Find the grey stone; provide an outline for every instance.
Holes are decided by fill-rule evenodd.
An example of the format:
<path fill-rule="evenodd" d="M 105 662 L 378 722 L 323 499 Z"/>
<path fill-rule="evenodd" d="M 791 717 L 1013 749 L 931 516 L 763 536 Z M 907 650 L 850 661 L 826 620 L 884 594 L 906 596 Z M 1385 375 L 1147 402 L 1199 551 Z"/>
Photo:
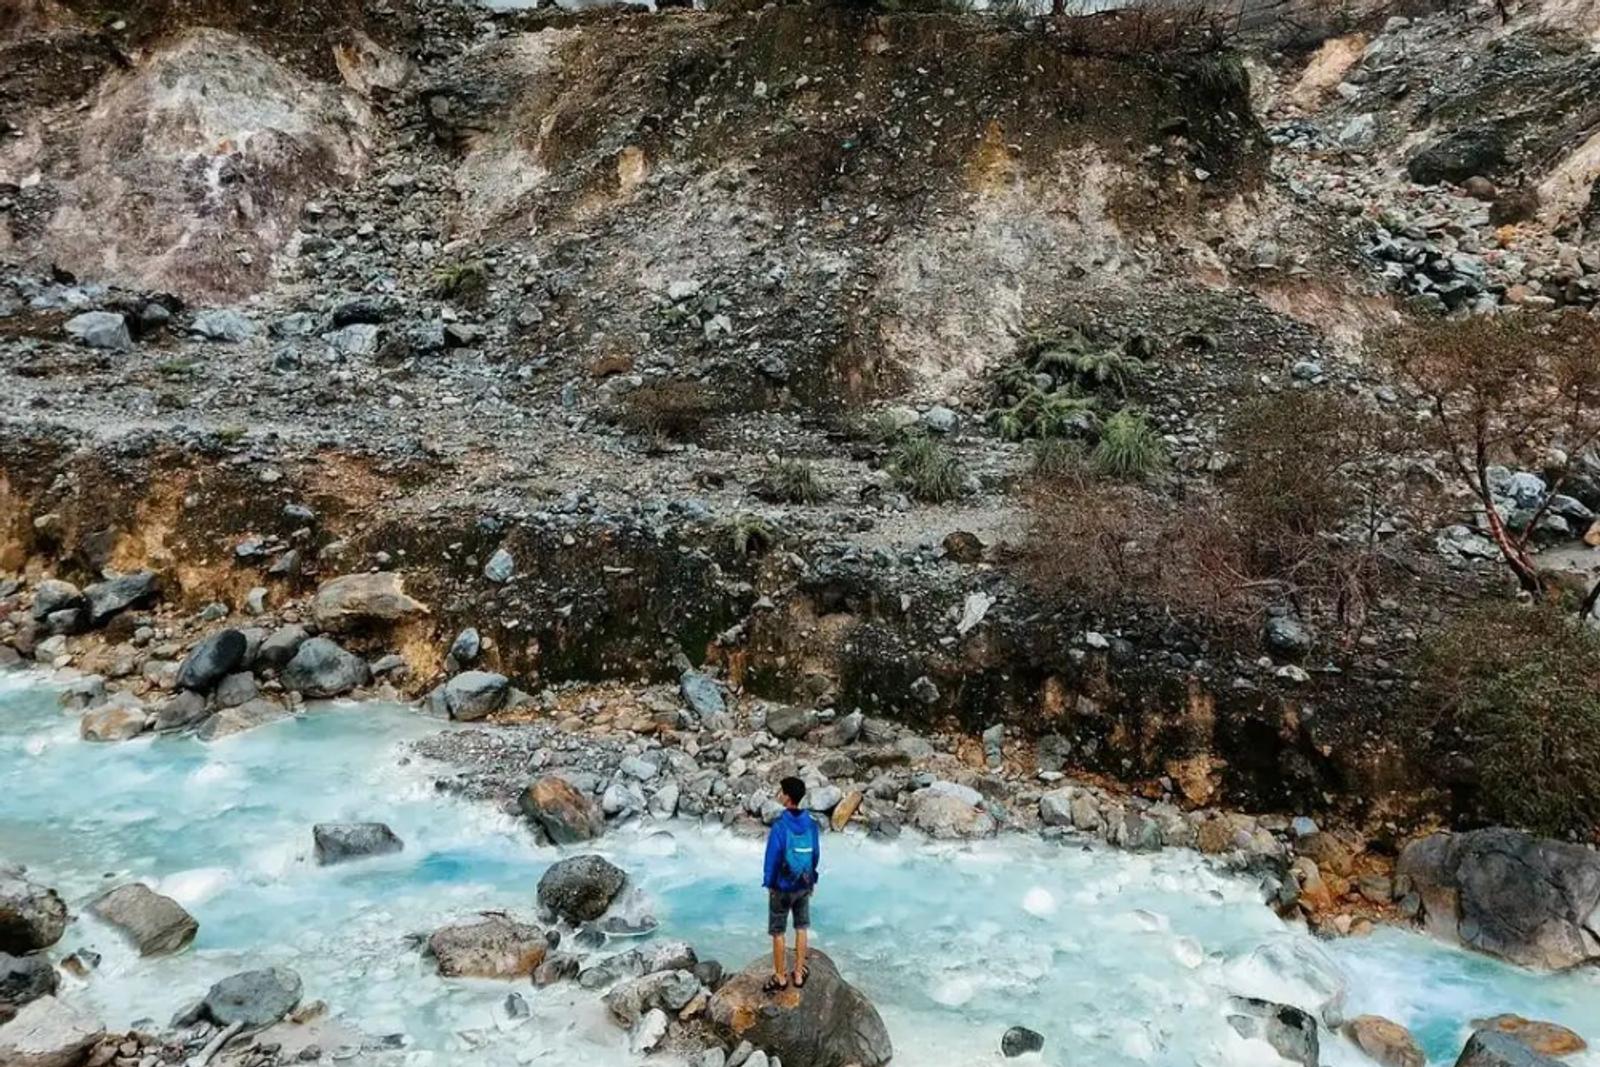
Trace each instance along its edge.
<path fill-rule="evenodd" d="M 154 598 L 159 589 L 158 579 L 153 572 L 145 570 L 110 578 L 86 587 L 83 592 L 88 604 L 91 624 L 101 625 L 115 615 L 131 607 L 138 606 Z"/>
<path fill-rule="evenodd" d="M 772 963 L 769 955 L 756 959 L 712 995 L 707 1012 L 713 1025 L 730 1041 L 747 1040 L 791 1067 L 841 1067 L 845 1064 L 876 1067 L 888 1062 L 894 1053 L 890 1037 L 879 1013 L 864 995 L 844 981 L 830 957 L 814 949 L 808 954 L 808 980 L 801 990 L 776 998 L 764 992 L 762 986 L 771 973 Z"/>
<path fill-rule="evenodd" d="M 1042 1035 L 1025 1027 L 1013 1026 L 1004 1033 L 1001 1040 L 1001 1053 L 1008 1058 L 1013 1058 L 1042 1050 L 1044 1046 L 1044 1039 Z"/>
<path fill-rule="evenodd" d="M 242 663 L 247 650 L 247 641 L 242 632 L 236 629 L 224 629 L 207 637 L 196 644 L 181 663 L 177 676 L 177 687 L 208 693 L 222 678 L 238 669 Z"/>
<path fill-rule="evenodd" d="M 510 692 L 509 679 L 499 673 L 471 670 L 454 676 L 440 686 L 435 700 L 448 714 L 450 718 L 462 721 L 477 721 L 504 707 Z"/>
<path fill-rule="evenodd" d="M 156 708 L 155 713 L 154 729 L 161 731 L 177 730 L 197 722 L 204 718 L 207 712 L 206 698 L 202 694 L 189 690 L 182 690 L 170 697 Z"/>
<path fill-rule="evenodd" d="M 309 636 L 304 627 L 291 624 L 282 626 L 275 630 L 262 641 L 257 652 L 256 661 L 259 665 L 276 670 L 281 669 L 292 659 L 296 652 Z"/>
<path fill-rule="evenodd" d="M 220 981 L 210 988 L 201 1005 L 204 1015 L 217 1025 L 225 1027 L 238 1022 L 249 1028 L 268 1026 L 284 1018 L 299 1004 L 302 992 L 302 981 L 296 972 L 286 968 L 271 968 L 238 973 Z"/>
<path fill-rule="evenodd" d="M 485 566 L 483 572 L 485 579 L 498 584 L 502 584 L 510 580 L 515 572 L 515 561 L 509 551 L 502 547 L 496 549 Z"/>
<path fill-rule="evenodd" d="M 280 674 L 284 688 L 311 698 L 328 698 L 340 696 L 370 681 L 370 672 L 366 662 L 342 648 L 331 639 L 321 636 L 304 640 Z"/>
<path fill-rule="evenodd" d="M 132 341 L 125 317 L 118 313 L 99 311 L 81 313 L 68 320 L 64 327 L 67 334 L 84 345 L 93 348 L 122 351 L 132 347 Z"/>
<path fill-rule="evenodd" d="M 1294 614 L 1281 613 L 1268 616 L 1263 626 L 1263 639 L 1266 646 L 1273 655 L 1281 659 L 1300 660 L 1311 650 L 1313 643 L 1313 634 Z"/>
<path fill-rule="evenodd" d="M 54 613 L 66 609 L 82 606 L 86 603 L 82 593 L 77 586 L 67 581 L 56 579 L 47 579 L 40 582 L 35 589 L 32 616 L 35 620 L 42 620 Z"/>
<path fill-rule="evenodd" d="M 505 979 L 531 977 L 545 960 L 549 949 L 549 941 L 543 930 L 498 914 L 488 914 L 478 922 L 447 926 L 434 933 L 428 940 L 428 951 L 435 961 L 442 976 Z"/>
<path fill-rule="evenodd" d="M 784 705 L 770 707 L 766 716 L 766 729 L 775 737 L 782 739 L 797 739 L 803 737 L 817 725 L 817 715 L 813 709 Z"/>
<path fill-rule="evenodd" d="M 476 628 L 468 627 L 460 632 L 452 643 L 448 655 L 455 660 L 458 665 L 464 666 L 473 663 L 479 656 L 482 645 L 479 632 Z"/>
<path fill-rule="evenodd" d="M 293 717 L 294 713 L 288 708 L 276 701 L 264 698 L 257 698 L 237 707 L 221 709 L 204 721 L 196 732 L 196 736 L 203 741 L 212 742 L 243 732 Z"/>
<path fill-rule="evenodd" d="M 1296 1007 L 1248 997 L 1234 997 L 1229 1000 L 1232 1013 L 1227 1017 L 1230 1024 L 1242 1037 L 1263 1039 L 1285 1059 L 1306 1067 L 1318 1067 L 1320 1052 L 1317 1022 L 1310 1014 Z"/>
<path fill-rule="evenodd" d="M 58 986 L 59 980 L 55 969 L 43 955 L 37 954 L 18 956 L 0 952 L 0 1015 L 7 1005 L 17 1008 L 41 997 L 53 994 Z"/>
<path fill-rule="evenodd" d="M 603 915 L 621 891 L 627 879 L 625 872 L 598 855 L 583 855 L 558 861 L 545 872 L 538 883 L 537 894 L 539 904 L 569 922 L 591 921 Z"/>
<path fill-rule="evenodd" d="M 180 951 L 192 942 L 199 928 L 196 920 L 174 900 L 156 892 L 141 883 L 130 883 L 110 890 L 91 905 L 90 910 L 99 918 L 119 930 L 138 950 L 141 956 L 160 956 Z"/>
<path fill-rule="evenodd" d="M 387 824 L 379 822 L 357 822 L 353 823 L 320 823 L 313 826 L 314 855 L 317 863 L 324 866 L 342 863 L 358 859 L 395 853 L 405 848 L 403 842 Z"/>
<path fill-rule="evenodd" d="M 259 688 L 253 675 L 246 671 L 240 671 L 226 676 L 219 682 L 215 690 L 215 699 L 219 708 L 238 707 L 260 696 Z"/>
<path fill-rule="evenodd" d="M 0 1027 L 0 1063 L 8 1067 L 80 1067 L 91 1048 L 104 1036 L 104 1029 L 93 1017 L 50 996 L 43 996 L 24 1005 L 14 1018 Z"/>
<path fill-rule="evenodd" d="M 312 612 L 318 626 L 329 632 L 338 632 L 370 626 L 392 624 L 417 615 L 428 615 L 428 608 L 404 592 L 402 575 L 394 572 L 380 571 L 370 573 L 348 574 L 331 579 L 320 585 L 313 599 Z"/>
<path fill-rule="evenodd" d="M 219 342 L 234 343 L 244 342 L 256 334 L 256 324 L 235 309 L 221 308 L 201 311 L 194 316 L 190 326 L 190 332 L 205 339 Z"/>
<path fill-rule="evenodd" d="M 538 825 L 554 844 L 570 844 L 598 837 L 604 831 L 604 821 L 601 813 L 592 800 L 563 778 L 551 775 L 536 780 L 525 789 L 519 799 L 519 807 L 523 815 Z"/>
<path fill-rule="evenodd" d="M 1476 1030 L 1469 1038 L 1454 1067 L 1559 1067 L 1561 1061 L 1539 1054 L 1511 1035 L 1494 1030 Z"/>
<path fill-rule="evenodd" d="M 721 688 L 713 679 L 703 673 L 693 670 L 685 670 L 680 676 L 680 692 L 685 702 L 694 714 L 703 720 L 711 716 L 725 713 L 726 707 Z"/>

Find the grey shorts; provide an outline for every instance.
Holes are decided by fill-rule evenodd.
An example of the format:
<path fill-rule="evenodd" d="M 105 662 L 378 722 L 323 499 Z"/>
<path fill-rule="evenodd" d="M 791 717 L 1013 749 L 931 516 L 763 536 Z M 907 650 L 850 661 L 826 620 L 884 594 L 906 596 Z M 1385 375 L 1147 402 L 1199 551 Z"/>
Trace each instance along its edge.
<path fill-rule="evenodd" d="M 782 892 L 774 889 L 769 891 L 769 904 L 768 925 L 769 935 L 775 937 L 782 936 L 786 931 L 788 916 L 792 911 L 794 929 L 799 930 L 809 929 L 810 924 L 809 907 L 812 890 L 808 889 L 792 892 Z"/>

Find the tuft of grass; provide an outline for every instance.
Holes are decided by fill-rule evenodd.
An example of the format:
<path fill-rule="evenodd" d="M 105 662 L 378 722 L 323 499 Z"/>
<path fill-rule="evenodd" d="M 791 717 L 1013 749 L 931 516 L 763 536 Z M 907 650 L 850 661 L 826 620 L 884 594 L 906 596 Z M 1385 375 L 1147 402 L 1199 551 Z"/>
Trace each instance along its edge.
<path fill-rule="evenodd" d="M 1165 448 L 1159 436 L 1143 414 L 1124 407 L 1108 418 L 1103 427 L 1100 439 L 1090 456 L 1096 471 L 1106 476 L 1128 481 L 1146 481 L 1164 469 L 1167 461 Z"/>
<path fill-rule="evenodd" d="M 965 472 L 959 461 L 945 445 L 925 436 L 910 437 L 896 447 L 889 459 L 888 468 L 898 481 L 915 499 L 935 503 L 953 500 L 962 494 Z"/>
<path fill-rule="evenodd" d="M 726 405 L 709 386 L 699 382 L 684 380 L 669 380 L 644 385 L 626 394 L 613 414 L 615 421 L 627 429 L 645 436 L 657 443 L 695 439 L 701 436 L 710 420 L 725 413 Z"/>
<path fill-rule="evenodd" d="M 811 466 L 803 461 L 793 460 L 778 460 L 755 482 L 753 489 L 759 497 L 772 502 L 798 504 L 816 504 L 827 498 L 827 492 Z"/>
<path fill-rule="evenodd" d="M 728 534 L 733 552 L 739 556 L 762 555 L 774 544 L 775 538 L 772 528 L 765 520 L 755 515 L 743 514 L 734 518 L 728 525 Z"/>
<path fill-rule="evenodd" d="M 437 297 L 467 303 L 475 303 L 481 300 L 488 291 L 488 266 L 481 260 L 467 260 L 442 266 L 434 272 L 432 290 Z"/>
<path fill-rule="evenodd" d="M 1031 449 L 1032 472 L 1044 478 L 1055 478 L 1081 472 L 1087 464 L 1088 456 L 1086 449 L 1080 442 L 1057 437 L 1049 437 L 1036 440 Z"/>

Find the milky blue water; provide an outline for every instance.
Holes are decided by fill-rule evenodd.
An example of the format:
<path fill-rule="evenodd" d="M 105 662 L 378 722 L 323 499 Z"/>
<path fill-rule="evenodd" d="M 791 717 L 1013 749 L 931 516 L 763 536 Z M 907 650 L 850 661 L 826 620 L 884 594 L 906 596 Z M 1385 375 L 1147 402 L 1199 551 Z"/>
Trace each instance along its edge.
<path fill-rule="evenodd" d="M 24 862 L 79 909 L 103 887 L 136 878 L 180 900 L 201 924 L 193 949 L 171 959 L 139 960 L 91 918 L 76 921 L 58 951 L 89 945 L 105 957 L 96 974 L 63 990 L 116 1025 L 167 1018 L 228 972 L 270 964 L 292 966 L 337 1016 L 371 1034 L 404 1034 L 410 1065 L 540 1064 L 637 1065 L 592 995 L 574 988 L 440 980 L 406 938 L 488 908 L 533 914 L 536 879 L 559 853 L 534 846 L 514 818 L 434 791 L 440 768 L 407 757 L 406 742 L 450 726 L 409 708 L 348 702 L 215 743 L 159 738 L 103 746 L 79 741 L 75 717 L 36 676 L 0 675 L 0 858 Z M 813 915 L 816 940 L 881 1007 L 903 1065 L 969 1067 L 999 1062 L 999 1035 L 1016 1022 L 1046 1034 L 1046 1065 L 1279 1064 L 1267 1045 L 1238 1038 L 1225 1023 L 1227 995 L 1246 992 L 1314 1008 L 1342 989 L 1347 1014 L 1377 1011 L 1413 1028 L 1435 1062 L 1452 1062 L 1475 1016 L 1509 1010 L 1565 1023 L 1600 1039 L 1600 975 L 1537 976 L 1391 929 L 1369 938 L 1322 943 L 1272 916 L 1250 883 L 1215 873 L 1188 852 L 1143 856 L 1015 839 L 966 848 L 829 836 Z M 736 967 L 765 950 L 759 841 L 675 822 L 611 832 L 597 848 L 630 872 L 641 902 L 661 920 L 661 936 L 681 938 Z M 321 820 L 385 820 L 407 843 L 403 854 L 322 869 L 311 861 L 311 825 Z M 497 1011 L 509 987 L 527 996 L 535 1018 L 515 1029 Z M 1349 1044 L 1324 1033 L 1324 1063 L 1364 1063 Z M 1593 1053 L 1567 1061 L 1579 1067 L 1600 1067 Z"/>

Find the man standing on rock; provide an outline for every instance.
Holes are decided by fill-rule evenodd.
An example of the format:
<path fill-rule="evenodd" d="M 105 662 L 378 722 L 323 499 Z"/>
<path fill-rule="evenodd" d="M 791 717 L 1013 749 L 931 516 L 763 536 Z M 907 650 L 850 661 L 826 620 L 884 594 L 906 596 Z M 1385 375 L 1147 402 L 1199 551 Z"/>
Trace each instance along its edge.
<path fill-rule="evenodd" d="M 785 935 L 788 918 L 792 911 L 796 937 L 793 983 L 797 989 L 804 986 L 808 974 L 807 963 L 810 897 L 817 880 L 820 857 L 820 834 L 814 817 L 800 808 L 806 789 L 804 782 L 797 777 L 786 777 L 780 782 L 778 797 L 784 809 L 769 831 L 765 855 L 763 885 L 769 892 L 768 926 L 772 942 L 774 972 L 763 988 L 772 994 L 786 988 L 790 980 L 786 967 Z"/>

